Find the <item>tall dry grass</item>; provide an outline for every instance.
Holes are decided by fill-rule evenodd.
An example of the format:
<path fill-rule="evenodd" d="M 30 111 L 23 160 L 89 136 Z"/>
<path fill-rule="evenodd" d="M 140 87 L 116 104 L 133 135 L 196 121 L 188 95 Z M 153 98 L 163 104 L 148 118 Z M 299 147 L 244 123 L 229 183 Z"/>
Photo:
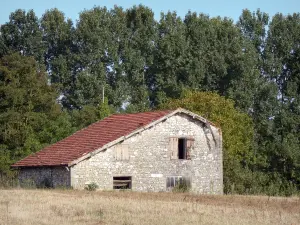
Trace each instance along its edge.
<path fill-rule="evenodd" d="M 141 225 L 188 224 L 234 224 L 238 225 L 245 224 L 286 224 L 290 225 L 295 224 L 300 224 L 300 198 L 289 198 L 268 197 L 256 196 L 213 196 L 203 195 L 203 196 L 180 193 L 144 193 L 122 192 L 95 192 L 68 190 L 0 190 L 0 224 L 15 225 L 50 225 L 83 224 L 91 225 L 102 224 Z"/>

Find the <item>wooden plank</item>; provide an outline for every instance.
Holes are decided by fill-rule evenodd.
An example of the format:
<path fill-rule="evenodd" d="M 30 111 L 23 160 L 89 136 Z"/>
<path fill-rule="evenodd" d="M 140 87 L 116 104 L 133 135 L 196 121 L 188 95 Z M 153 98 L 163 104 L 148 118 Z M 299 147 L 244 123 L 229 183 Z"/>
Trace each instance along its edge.
<path fill-rule="evenodd" d="M 169 150 L 171 154 L 171 159 L 178 159 L 178 138 L 176 137 L 170 137 L 169 142 Z"/>
<path fill-rule="evenodd" d="M 187 148 L 186 157 L 187 159 L 191 159 L 191 149 L 193 148 L 194 144 L 194 139 L 187 139 L 187 143 L 185 144 L 187 144 Z"/>
<path fill-rule="evenodd" d="M 113 182 L 127 183 L 131 182 L 131 180 L 114 180 Z"/>
<path fill-rule="evenodd" d="M 128 186 L 128 184 L 113 184 L 113 186 L 122 187 Z"/>
<path fill-rule="evenodd" d="M 129 160 L 129 148 L 127 144 L 123 144 L 121 145 L 122 147 L 122 159 L 125 160 Z"/>
<path fill-rule="evenodd" d="M 122 160 L 122 152 L 121 145 L 119 144 L 117 145 L 116 146 L 116 160 Z"/>

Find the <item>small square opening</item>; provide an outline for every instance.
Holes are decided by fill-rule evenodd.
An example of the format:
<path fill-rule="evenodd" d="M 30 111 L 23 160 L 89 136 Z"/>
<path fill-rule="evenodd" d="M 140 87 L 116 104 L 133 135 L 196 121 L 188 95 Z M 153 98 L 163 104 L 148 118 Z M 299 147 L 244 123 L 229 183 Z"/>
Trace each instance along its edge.
<path fill-rule="evenodd" d="M 131 189 L 132 185 L 132 180 L 131 176 L 120 176 L 118 177 L 113 177 L 113 189 Z"/>

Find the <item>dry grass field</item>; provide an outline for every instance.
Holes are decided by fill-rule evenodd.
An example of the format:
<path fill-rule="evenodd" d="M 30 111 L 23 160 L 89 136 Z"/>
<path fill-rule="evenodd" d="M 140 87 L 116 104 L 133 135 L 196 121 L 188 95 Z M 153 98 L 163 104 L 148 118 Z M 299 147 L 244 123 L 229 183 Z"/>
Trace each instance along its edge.
<path fill-rule="evenodd" d="M 85 224 L 89 225 L 106 224 L 134 225 L 195 224 L 221 225 L 230 224 L 242 225 L 243 224 L 284 224 L 293 225 L 300 224 L 300 198 L 296 197 L 290 198 L 247 196 L 219 196 L 195 195 L 180 193 L 144 193 L 122 192 L 96 192 L 65 190 L 0 190 L 0 224 L 7 225 L 65 225 L 70 224 L 74 225 Z"/>

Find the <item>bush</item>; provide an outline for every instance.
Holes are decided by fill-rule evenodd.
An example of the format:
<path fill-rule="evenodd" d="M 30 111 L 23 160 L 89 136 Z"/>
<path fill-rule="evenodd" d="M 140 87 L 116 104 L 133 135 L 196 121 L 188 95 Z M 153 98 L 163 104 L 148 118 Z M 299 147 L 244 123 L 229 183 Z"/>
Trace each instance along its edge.
<path fill-rule="evenodd" d="M 99 186 L 94 182 L 93 182 L 89 184 L 85 187 L 85 190 L 91 191 L 95 191 Z"/>
<path fill-rule="evenodd" d="M 19 182 L 18 178 L 17 173 L 12 173 L 6 174 L 0 173 L 0 188 L 13 188 L 18 187 L 19 183 Z"/>

